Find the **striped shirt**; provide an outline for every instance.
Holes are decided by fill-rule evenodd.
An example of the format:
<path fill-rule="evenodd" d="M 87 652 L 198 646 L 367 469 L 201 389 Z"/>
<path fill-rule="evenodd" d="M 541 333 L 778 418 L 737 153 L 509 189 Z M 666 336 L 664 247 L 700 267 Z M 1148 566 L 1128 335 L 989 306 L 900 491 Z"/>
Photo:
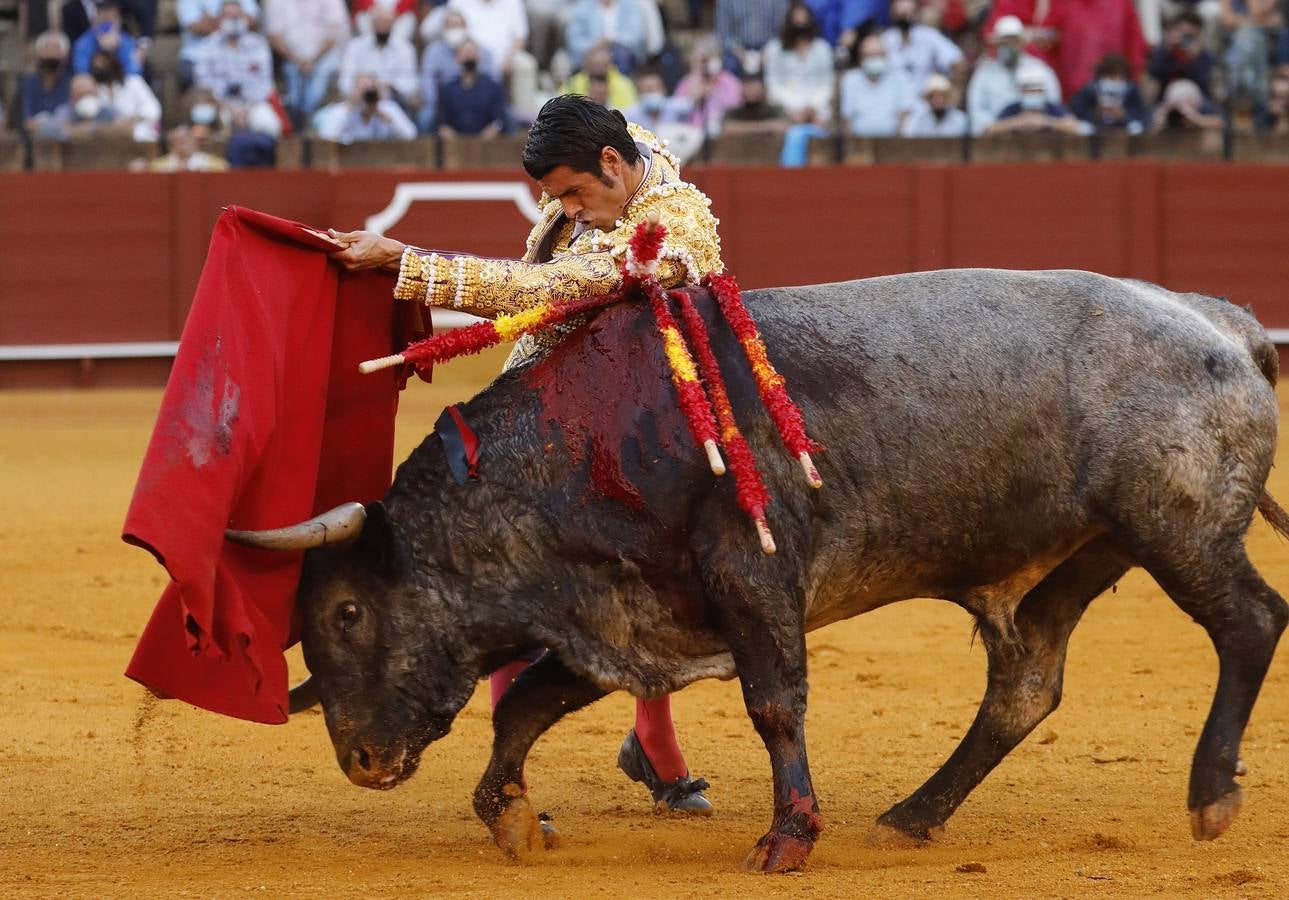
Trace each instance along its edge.
<path fill-rule="evenodd" d="M 779 33 L 788 10 L 788 0 L 716 0 L 716 32 L 723 49 L 729 53 L 738 49 L 760 49 Z"/>

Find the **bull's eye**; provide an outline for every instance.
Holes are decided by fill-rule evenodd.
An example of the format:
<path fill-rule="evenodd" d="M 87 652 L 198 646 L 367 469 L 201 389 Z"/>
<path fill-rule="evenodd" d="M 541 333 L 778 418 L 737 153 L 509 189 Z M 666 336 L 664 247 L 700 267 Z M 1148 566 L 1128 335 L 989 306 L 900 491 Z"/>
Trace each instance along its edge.
<path fill-rule="evenodd" d="M 340 625 L 343 629 L 347 629 L 351 627 L 359 621 L 361 617 L 361 610 L 355 603 L 349 602 L 340 606 L 337 611 L 337 615 Z"/>

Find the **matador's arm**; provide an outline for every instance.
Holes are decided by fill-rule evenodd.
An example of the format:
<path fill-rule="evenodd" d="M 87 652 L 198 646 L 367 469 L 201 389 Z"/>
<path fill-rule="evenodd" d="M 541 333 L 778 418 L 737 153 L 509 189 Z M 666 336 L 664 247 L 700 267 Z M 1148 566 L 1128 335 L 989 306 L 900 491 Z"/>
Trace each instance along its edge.
<path fill-rule="evenodd" d="M 487 318 L 520 312 L 544 302 L 574 300 L 590 295 L 607 293 L 620 282 L 620 270 L 634 226 L 652 210 L 658 211 L 667 233 L 656 274 L 666 288 L 699 281 L 705 276 L 723 270 L 716 227 L 706 196 L 687 184 L 661 186 L 653 195 L 641 198 L 630 206 L 630 219 L 609 233 L 587 232 L 574 241 L 567 252 L 546 263 L 441 254 L 409 247 L 403 253 L 395 297 L 435 306 L 455 308 Z"/>

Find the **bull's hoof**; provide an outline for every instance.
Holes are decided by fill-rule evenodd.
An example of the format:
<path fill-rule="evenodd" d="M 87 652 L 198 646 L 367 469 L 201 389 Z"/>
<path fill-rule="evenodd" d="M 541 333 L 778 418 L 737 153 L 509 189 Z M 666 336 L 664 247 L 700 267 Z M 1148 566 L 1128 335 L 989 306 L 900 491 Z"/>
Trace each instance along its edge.
<path fill-rule="evenodd" d="M 1228 829 L 1239 813 L 1242 803 L 1242 790 L 1238 786 L 1214 802 L 1190 811 L 1192 837 L 1196 840 L 1215 840 Z"/>
<path fill-rule="evenodd" d="M 491 828 L 495 843 L 510 858 L 523 861 L 533 858 L 548 849 L 547 837 L 541 821 L 526 797 L 521 796 L 512 800 L 500 814 Z"/>
<path fill-rule="evenodd" d="M 940 840 L 946 834 L 944 825 L 903 828 L 879 819 L 870 829 L 866 836 L 866 842 L 871 846 L 884 849 L 915 849 Z"/>
<path fill-rule="evenodd" d="M 744 866 L 745 870 L 768 874 L 790 872 L 802 868 L 813 847 L 813 841 L 802 837 L 771 831 L 761 838 L 745 861 Z"/>

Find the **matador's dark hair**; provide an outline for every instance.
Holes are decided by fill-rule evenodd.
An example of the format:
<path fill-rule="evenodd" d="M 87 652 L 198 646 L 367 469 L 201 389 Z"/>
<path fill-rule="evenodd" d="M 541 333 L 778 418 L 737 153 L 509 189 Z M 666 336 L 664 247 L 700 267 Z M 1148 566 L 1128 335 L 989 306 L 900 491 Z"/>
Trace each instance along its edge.
<path fill-rule="evenodd" d="M 522 152 L 522 163 L 530 177 L 539 180 L 561 165 L 603 179 L 600 157 L 603 147 L 614 147 L 628 164 L 634 164 L 641 158 L 635 141 L 627 130 L 625 118 L 617 110 L 609 110 L 584 96 L 571 94 L 555 97 L 544 104 L 533 124 Z"/>

